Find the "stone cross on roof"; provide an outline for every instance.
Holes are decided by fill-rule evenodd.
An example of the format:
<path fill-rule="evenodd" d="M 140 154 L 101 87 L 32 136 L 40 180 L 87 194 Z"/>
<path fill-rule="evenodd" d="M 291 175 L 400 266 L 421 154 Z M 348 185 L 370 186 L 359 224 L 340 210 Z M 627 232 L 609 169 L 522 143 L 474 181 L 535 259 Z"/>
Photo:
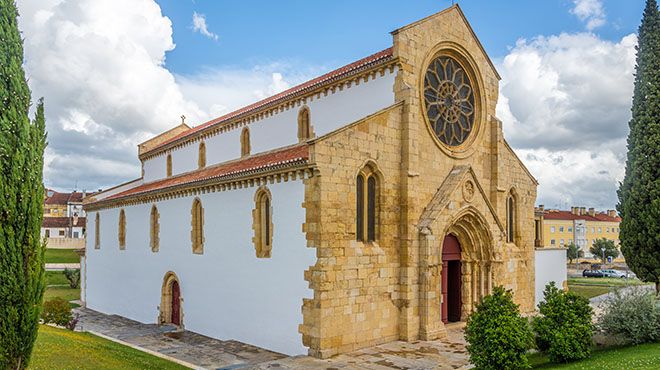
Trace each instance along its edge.
<path fill-rule="evenodd" d="M 184 124 L 185 124 L 185 119 L 186 119 L 185 115 L 181 115 L 180 118 L 181 116 L 181 123 Z"/>

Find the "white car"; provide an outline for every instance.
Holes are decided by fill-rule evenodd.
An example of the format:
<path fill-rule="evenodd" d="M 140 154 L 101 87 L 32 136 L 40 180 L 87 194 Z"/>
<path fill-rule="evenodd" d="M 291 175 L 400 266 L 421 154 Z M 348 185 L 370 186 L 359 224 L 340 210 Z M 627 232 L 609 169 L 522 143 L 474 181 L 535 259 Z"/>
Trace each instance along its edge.
<path fill-rule="evenodd" d="M 625 272 L 617 270 L 612 269 L 609 269 L 605 270 L 601 270 L 603 274 L 605 277 L 622 278 L 626 278 L 627 276 Z"/>

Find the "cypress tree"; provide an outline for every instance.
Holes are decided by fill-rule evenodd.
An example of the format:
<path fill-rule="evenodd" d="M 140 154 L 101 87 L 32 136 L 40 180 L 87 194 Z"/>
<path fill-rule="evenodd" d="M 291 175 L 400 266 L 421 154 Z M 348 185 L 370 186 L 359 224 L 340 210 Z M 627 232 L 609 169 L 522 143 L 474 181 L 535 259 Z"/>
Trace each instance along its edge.
<path fill-rule="evenodd" d="M 0 369 L 22 369 L 27 367 L 37 333 L 39 316 L 44 287 L 44 266 L 43 261 L 44 245 L 40 238 L 44 190 L 42 177 L 43 165 L 43 152 L 46 144 L 43 99 L 39 102 L 34 121 L 29 120 L 30 93 L 22 66 L 23 62 L 23 46 L 17 23 L 18 14 L 14 0 L 0 0 Z"/>
<path fill-rule="evenodd" d="M 639 28 L 633 101 L 632 108 L 632 117 L 629 124 L 630 130 L 627 143 L 628 149 L 625 177 L 618 191 L 619 201 L 617 208 L 622 218 L 620 229 L 621 250 L 629 266 L 641 280 L 656 283 L 656 292 L 660 293 L 660 17 L 656 0 L 647 0 L 641 24 Z"/>

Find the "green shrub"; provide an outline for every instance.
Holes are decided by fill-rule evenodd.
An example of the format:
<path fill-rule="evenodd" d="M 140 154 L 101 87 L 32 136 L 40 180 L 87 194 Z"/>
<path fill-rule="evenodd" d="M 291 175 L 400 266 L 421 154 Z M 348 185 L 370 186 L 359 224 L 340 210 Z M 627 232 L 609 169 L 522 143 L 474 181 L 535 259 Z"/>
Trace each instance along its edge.
<path fill-rule="evenodd" d="M 526 351 L 533 345 L 533 335 L 526 319 L 520 316 L 518 305 L 514 304 L 511 291 L 507 291 L 502 287 L 496 287 L 491 295 L 484 297 L 481 303 L 477 305 L 476 310 L 468 319 L 466 329 L 466 339 L 468 343 L 467 349 L 470 355 L 470 361 L 479 369 L 516 369 L 529 367 Z"/>
<path fill-rule="evenodd" d="M 71 322 L 73 318 L 70 306 L 68 302 L 61 298 L 57 297 L 44 302 L 41 317 L 45 324 L 52 323 L 61 326 L 66 326 Z"/>
<path fill-rule="evenodd" d="M 69 282 L 70 287 L 75 289 L 79 287 L 80 279 L 80 270 L 78 269 L 71 269 L 65 268 L 63 272 L 64 276 L 66 277 Z"/>
<path fill-rule="evenodd" d="M 558 289 L 552 281 L 546 287 L 544 291 L 544 301 L 538 305 L 540 316 L 535 317 L 531 323 L 536 336 L 536 343 L 539 350 L 546 353 L 552 362 L 567 362 L 585 358 L 589 356 L 591 352 L 593 331 L 592 318 L 592 310 L 587 299 L 570 292 Z"/>
<path fill-rule="evenodd" d="M 605 332 L 631 344 L 639 344 L 660 341 L 660 301 L 656 300 L 655 294 L 651 291 L 646 290 L 640 287 L 630 288 L 624 292 L 623 290 L 618 290 L 611 294 L 605 303 L 604 310 L 598 320 L 598 327 Z"/>

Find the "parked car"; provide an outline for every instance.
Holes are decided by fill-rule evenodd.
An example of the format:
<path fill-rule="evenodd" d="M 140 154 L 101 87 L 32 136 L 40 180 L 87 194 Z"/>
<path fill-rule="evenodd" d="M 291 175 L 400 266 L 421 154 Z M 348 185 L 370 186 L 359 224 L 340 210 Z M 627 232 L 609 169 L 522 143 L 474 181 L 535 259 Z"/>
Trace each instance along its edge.
<path fill-rule="evenodd" d="M 584 269 L 582 275 L 584 277 L 597 277 L 601 278 L 604 277 L 604 273 L 600 270 L 590 270 Z"/>
<path fill-rule="evenodd" d="M 621 278 L 625 278 L 627 277 L 625 272 L 617 270 L 611 269 L 607 269 L 605 270 L 601 270 L 605 278 L 606 277 Z"/>

